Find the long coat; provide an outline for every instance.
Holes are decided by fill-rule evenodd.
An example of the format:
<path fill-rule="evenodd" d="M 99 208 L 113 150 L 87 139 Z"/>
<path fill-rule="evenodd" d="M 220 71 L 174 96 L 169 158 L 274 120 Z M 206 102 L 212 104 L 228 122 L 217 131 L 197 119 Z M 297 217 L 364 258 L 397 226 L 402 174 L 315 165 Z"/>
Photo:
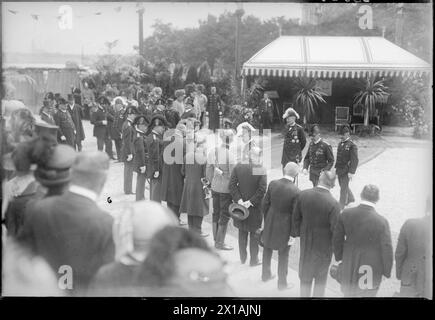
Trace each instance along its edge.
<path fill-rule="evenodd" d="M 74 106 L 72 110 L 70 104 L 67 109 L 70 113 L 72 120 L 74 123 L 76 130 L 76 141 L 82 141 L 85 139 L 85 135 L 82 122 L 83 115 L 83 111 L 81 106 L 77 104 L 74 104 Z"/>
<path fill-rule="evenodd" d="M 428 267 L 427 262 L 430 258 L 432 254 L 430 245 L 431 241 L 431 229 L 432 223 L 428 214 L 426 217 L 415 219 L 410 219 L 405 222 L 401 229 L 399 236 L 395 254 L 396 270 L 396 276 L 401 282 L 402 286 L 409 286 L 413 289 L 416 296 L 426 296 L 429 288 L 430 274 L 430 270 Z"/>
<path fill-rule="evenodd" d="M 359 287 L 359 283 L 360 279 L 364 273 L 360 269 L 361 266 L 367 266 L 371 267 L 373 280 L 373 289 L 379 287 L 383 275 L 388 278 L 390 277 L 393 260 L 393 253 L 390 230 L 388 222 L 385 218 L 378 214 L 373 207 L 362 204 L 354 208 L 345 209 L 340 216 L 335 229 L 333 242 L 334 248 L 334 254 L 337 261 L 342 261 L 342 271 L 341 286 L 343 293 L 347 296 L 357 295 L 363 293 Z"/>
<path fill-rule="evenodd" d="M 221 111 L 221 108 L 222 102 L 218 94 L 211 94 L 208 99 L 207 110 L 209 114 L 209 129 L 214 130 L 214 129 L 218 129 L 220 127 L 219 116 L 219 111 Z"/>
<path fill-rule="evenodd" d="M 162 200 L 170 203 L 174 205 L 180 205 L 184 186 L 184 178 L 182 170 L 183 162 L 183 152 L 184 144 L 183 137 L 178 135 L 173 136 L 173 141 L 164 141 L 164 148 L 173 143 L 174 149 L 172 155 L 174 158 L 174 163 L 170 164 L 163 160 L 161 194 Z M 181 152 L 175 152 L 175 150 L 181 150 Z"/>
<path fill-rule="evenodd" d="M 122 135 L 123 126 L 126 121 L 126 119 L 124 115 L 125 109 L 126 108 L 120 109 L 122 110 L 115 111 L 112 106 L 110 113 L 111 113 L 113 120 L 113 121 L 110 127 L 110 136 L 113 140 L 117 140 L 121 139 Z"/>
<path fill-rule="evenodd" d="M 148 146 L 146 142 L 146 140 L 147 136 L 143 133 L 137 132 L 136 133 L 134 140 L 134 153 L 135 155 L 133 160 L 134 162 L 135 171 L 140 174 L 142 174 L 140 170 L 140 168 L 147 165 L 148 159 Z"/>
<path fill-rule="evenodd" d="M 54 125 L 56 124 L 55 119 L 53 116 L 44 112 L 42 112 L 40 113 L 41 119 L 42 120 L 50 124 Z"/>
<path fill-rule="evenodd" d="M 298 163 L 302 161 L 302 152 L 306 145 L 306 139 L 305 134 L 303 129 L 299 124 L 295 124 L 292 126 L 286 125 L 283 132 L 284 138 L 283 150 L 281 163 L 284 167 L 288 162 L 293 162 Z"/>
<path fill-rule="evenodd" d="M 134 157 L 134 141 L 136 132 L 132 124 L 129 120 L 128 120 L 124 122 L 122 130 L 122 138 L 121 157 L 121 161 L 126 162 L 127 162 L 127 159 L 128 155 L 133 155 L 133 159 Z"/>
<path fill-rule="evenodd" d="M 18 239 L 20 243 L 27 247 L 35 254 L 44 258 L 57 275 L 61 266 L 71 266 L 73 273 L 73 291 L 86 289 L 92 278 L 101 266 L 114 260 L 114 244 L 112 236 L 113 219 L 110 214 L 101 210 L 94 201 L 80 195 L 68 191 L 62 195 L 49 197 L 35 202 L 27 209 L 23 231 Z"/>
<path fill-rule="evenodd" d="M 291 219 L 299 191 L 298 187 L 291 181 L 285 178 L 281 178 L 270 183 L 262 204 L 264 219 L 264 225 L 262 239 L 264 246 L 271 249 L 278 250 L 287 246 L 290 237 L 292 220 Z"/>
<path fill-rule="evenodd" d="M 74 146 L 75 136 L 75 126 L 70 114 L 68 111 L 62 112 L 64 111 L 58 110 L 60 111 L 57 111 L 54 117 L 56 125 L 59 127 L 58 136 L 58 140 L 61 141 L 61 136 L 64 136 L 66 139 L 66 143 L 72 146 Z"/>
<path fill-rule="evenodd" d="M 203 185 L 201 181 L 206 175 L 206 166 L 205 162 L 196 163 L 196 162 L 192 164 L 187 164 L 183 165 L 183 170 L 185 177 L 184 188 L 183 190 L 181 203 L 180 212 L 185 213 L 189 215 L 202 217 L 208 214 L 208 209 L 203 189 Z M 194 155 L 194 151 L 186 155 L 186 159 L 193 159 Z M 204 160 L 206 160 L 204 156 Z"/>
<path fill-rule="evenodd" d="M 107 124 L 103 124 L 103 121 L 108 121 L 108 113 L 104 107 L 100 106 L 95 110 L 90 112 L 90 122 L 94 125 L 93 132 L 94 137 L 104 140 L 108 137 L 109 133 Z"/>
<path fill-rule="evenodd" d="M 234 226 L 239 229 L 245 231 L 254 232 L 261 228 L 263 217 L 261 211 L 261 204 L 267 188 L 267 177 L 264 168 L 255 167 L 255 169 L 264 171 L 264 174 L 253 174 L 253 166 L 250 164 L 244 164 L 238 163 L 232 172 L 229 185 L 230 193 L 233 199 L 236 203 L 241 199 L 244 201 L 250 201 L 253 206 L 249 207 L 249 215 L 247 219 L 243 220 L 234 220 Z"/>
<path fill-rule="evenodd" d="M 302 281 L 310 281 L 319 269 L 328 268 L 331 262 L 332 256 L 332 239 L 333 233 L 340 211 L 339 203 L 334 199 L 328 190 L 318 187 L 306 190 L 300 191 L 292 219 L 292 237 L 300 236 L 300 249 L 299 276 Z"/>

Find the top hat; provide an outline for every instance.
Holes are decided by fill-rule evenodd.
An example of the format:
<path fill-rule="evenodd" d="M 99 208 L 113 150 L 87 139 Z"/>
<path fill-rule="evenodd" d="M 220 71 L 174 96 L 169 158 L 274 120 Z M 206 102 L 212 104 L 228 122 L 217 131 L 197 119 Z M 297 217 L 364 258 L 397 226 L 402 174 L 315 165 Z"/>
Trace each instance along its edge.
<path fill-rule="evenodd" d="M 249 215 L 249 209 L 237 203 L 232 203 L 229 207 L 229 213 L 232 218 L 233 216 L 233 219 L 240 220 L 241 221 L 247 219 Z"/>

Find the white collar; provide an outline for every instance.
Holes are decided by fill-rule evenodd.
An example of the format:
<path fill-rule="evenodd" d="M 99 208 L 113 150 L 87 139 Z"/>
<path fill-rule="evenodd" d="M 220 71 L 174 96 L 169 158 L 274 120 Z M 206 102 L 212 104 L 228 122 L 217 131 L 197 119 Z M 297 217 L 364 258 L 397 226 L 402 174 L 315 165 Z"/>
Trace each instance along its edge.
<path fill-rule="evenodd" d="M 340 141 L 343 143 L 349 140 L 351 138 L 350 137 L 346 138 L 347 139 Z"/>
<path fill-rule="evenodd" d="M 373 208 L 376 208 L 376 205 L 373 203 L 369 201 L 363 200 L 361 200 L 360 203 L 361 205 L 365 205 L 369 206 Z"/>
<path fill-rule="evenodd" d="M 75 185 L 71 185 L 69 188 L 69 191 L 78 195 L 80 195 L 89 199 L 95 202 L 98 198 L 98 194 L 93 191 L 89 189 L 79 186 Z"/>
<path fill-rule="evenodd" d="M 321 185 L 317 185 L 318 188 L 321 188 L 327 190 L 329 193 L 330 191 L 330 189 L 326 187 Z"/>
<path fill-rule="evenodd" d="M 288 180 L 292 182 L 294 182 L 295 179 L 294 178 L 290 176 L 284 175 L 283 178 Z"/>
<path fill-rule="evenodd" d="M 44 111 L 41 112 L 50 118 L 52 117 L 52 115 L 48 113 L 47 113 Z"/>
<path fill-rule="evenodd" d="M 321 137 L 317 142 L 313 142 L 314 144 L 318 144 L 322 139 Z"/>

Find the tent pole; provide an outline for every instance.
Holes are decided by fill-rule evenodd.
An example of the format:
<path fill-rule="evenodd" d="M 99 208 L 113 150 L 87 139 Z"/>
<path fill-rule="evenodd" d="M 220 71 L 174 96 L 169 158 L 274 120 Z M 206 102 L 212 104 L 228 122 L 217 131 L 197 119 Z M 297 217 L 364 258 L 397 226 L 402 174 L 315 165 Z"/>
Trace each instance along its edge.
<path fill-rule="evenodd" d="M 244 101 L 245 99 L 245 76 L 242 76 L 241 79 L 241 94 Z"/>

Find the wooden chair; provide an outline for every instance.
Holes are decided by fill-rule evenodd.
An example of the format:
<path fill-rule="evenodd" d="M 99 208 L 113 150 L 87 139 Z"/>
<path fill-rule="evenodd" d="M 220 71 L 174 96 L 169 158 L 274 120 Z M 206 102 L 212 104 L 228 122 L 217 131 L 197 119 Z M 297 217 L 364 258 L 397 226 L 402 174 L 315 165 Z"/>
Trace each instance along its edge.
<path fill-rule="evenodd" d="M 337 106 L 335 109 L 335 131 L 337 131 L 337 129 L 339 126 L 348 125 L 349 123 L 349 107 L 347 107 Z"/>

